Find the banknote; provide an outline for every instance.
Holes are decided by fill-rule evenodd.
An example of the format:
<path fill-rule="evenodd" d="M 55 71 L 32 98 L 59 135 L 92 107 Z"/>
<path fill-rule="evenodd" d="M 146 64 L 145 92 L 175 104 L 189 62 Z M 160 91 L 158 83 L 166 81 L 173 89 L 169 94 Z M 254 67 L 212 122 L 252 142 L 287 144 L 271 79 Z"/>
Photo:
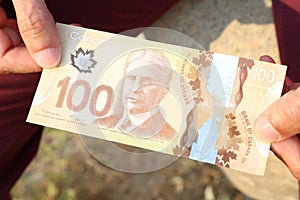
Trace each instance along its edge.
<path fill-rule="evenodd" d="M 59 67 L 52 69 L 44 69 L 27 118 L 27 122 L 81 134 L 92 137 L 191 159 L 259 175 L 264 173 L 270 145 L 257 140 L 253 127 L 257 116 L 269 105 L 280 97 L 283 85 L 286 70 L 286 66 L 269 63 L 190 48 L 104 32 L 61 24 L 57 24 L 62 46 L 62 60 Z"/>

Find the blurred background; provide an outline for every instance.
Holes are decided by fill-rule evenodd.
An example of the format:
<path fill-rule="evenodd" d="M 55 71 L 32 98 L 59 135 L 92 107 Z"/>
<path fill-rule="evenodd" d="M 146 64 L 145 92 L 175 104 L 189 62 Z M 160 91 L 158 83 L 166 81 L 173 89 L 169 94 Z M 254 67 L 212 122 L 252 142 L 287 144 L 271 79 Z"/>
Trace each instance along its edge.
<path fill-rule="evenodd" d="M 12 191 L 13 198 L 17 200 L 29 200 L 42 199 L 47 200 L 58 199 L 62 200 L 75 199 L 81 200 L 90 199 L 135 199 L 156 200 L 175 199 L 234 200 L 263 199 L 298 199 L 297 192 L 297 181 L 293 179 L 283 164 L 271 153 L 265 177 L 260 177 L 248 175 L 234 171 L 221 169 L 215 166 L 186 159 L 179 159 L 174 163 L 167 167 L 158 171 L 142 174 L 133 174 L 123 173 L 106 167 L 92 158 L 83 146 L 76 134 L 45 128 L 39 151 L 37 156 L 27 169 Z M 193 38 L 207 50 L 232 55 L 257 59 L 262 55 L 269 54 L 279 63 L 276 36 L 272 16 L 271 0 L 181 0 L 152 26 L 157 27 L 164 27 L 181 32 Z"/>

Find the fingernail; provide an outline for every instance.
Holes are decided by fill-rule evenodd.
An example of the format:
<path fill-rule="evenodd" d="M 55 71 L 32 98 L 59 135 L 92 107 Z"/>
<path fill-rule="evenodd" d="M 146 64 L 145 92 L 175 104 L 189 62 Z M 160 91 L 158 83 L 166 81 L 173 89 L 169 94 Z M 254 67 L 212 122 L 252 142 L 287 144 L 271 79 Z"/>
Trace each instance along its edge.
<path fill-rule="evenodd" d="M 266 143 L 270 143 L 278 141 L 280 139 L 280 135 L 273 127 L 269 121 L 267 117 L 263 117 L 256 122 L 255 127 L 255 131 L 257 138 L 261 141 Z"/>
<path fill-rule="evenodd" d="M 37 64 L 44 68 L 51 68 L 56 66 L 59 64 L 61 57 L 60 50 L 57 48 L 49 48 L 38 52 L 33 55 L 35 60 Z"/>

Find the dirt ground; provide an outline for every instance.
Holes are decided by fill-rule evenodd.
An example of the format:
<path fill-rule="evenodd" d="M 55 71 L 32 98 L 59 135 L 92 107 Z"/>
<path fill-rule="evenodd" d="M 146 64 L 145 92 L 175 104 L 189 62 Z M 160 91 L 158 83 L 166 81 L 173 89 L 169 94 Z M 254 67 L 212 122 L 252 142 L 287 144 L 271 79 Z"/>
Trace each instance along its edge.
<path fill-rule="evenodd" d="M 166 168 L 153 172 L 142 174 L 133 174 L 120 172 L 109 168 L 91 158 L 82 146 L 77 135 L 51 129 L 46 129 L 44 133 L 40 150 L 36 158 L 15 187 L 13 192 L 15 199 L 47 199 L 45 200 L 60 199 L 64 200 L 71 199 L 76 199 L 80 200 L 87 199 L 143 199 L 147 200 L 180 199 L 205 199 L 209 200 L 215 197 L 218 199 L 228 199 L 241 200 L 246 197 L 236 190 L 228 181 L 222 172 L 215 166 L 185 159 L 180 159 Z"/>
<path fill-rule="evenodd" d="M 154 172 L 142 174 L 133 174 L 120 172 L 109 168 L 94 160 L 83 147 L 79 140 L 78 135 L 52 129 L 46 128 L 43 135 L 40 149 L 37 156 L 12 191 L 14 199 L 25 200 L 43 199 L 47 200 L 58 199 L 62 200 L 73 199 L 133 199 L 158 200 L 171 199 L 240 200 L 252 199 L 237 190 L 228 180 L 222 171 L 216 166 L 186 159 L 179 159 L 167 167 Z M 220 53 L 258 59 L 260 55 L 269 54 L 279 61 L 275 34 L 272 17 L 271 0 L 182 0 L 152 26 L 163 27 L 179 31 L 193 38 L 206 49 Z"/>

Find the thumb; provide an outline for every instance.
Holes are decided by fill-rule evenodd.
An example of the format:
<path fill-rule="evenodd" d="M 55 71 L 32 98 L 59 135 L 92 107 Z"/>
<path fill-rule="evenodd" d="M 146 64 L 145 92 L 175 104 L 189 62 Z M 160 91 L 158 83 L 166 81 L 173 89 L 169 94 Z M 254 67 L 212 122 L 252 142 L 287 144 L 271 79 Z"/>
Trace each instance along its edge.
<path fill-rule="evenodd" d="M 255 132 L 257 137 L 262 141 L 270 143 L 289 138 L 296 134 L 300 132 L 300 87 L 294 88 L 288 92 L 278 100 L 271 105 L 257 118 L 255 126 Z M 262 56 L 259 60 L 268 62 L 275 63 L 271 57 L 267 56 Z M 291 87 L 288 89 L 292 89 Z"/>
<path fill-rule="evenodd" d="M 54 20 L 47 7 L 44 0 L 13 0 L 14 5 L 16 12 L 19 30 L 25 44 L 29 52 L 36 63 L 42 67 L 47 68 L 54 67 L 58 65 L 60 61 L 61 57 L 61 52 L 59 39 L 57 30 L 55 24 Z"/>
<path fill-rule="evenodd" d="M 289 138 L 299 133 L 300 133 L 300 86 L 296 90 L 292 90 L 287 93 L 275 102 L 264 111 L 258 118 L 255 125 L 255 131 L 258 138 L 263 141 L 270 143 Z"/>

